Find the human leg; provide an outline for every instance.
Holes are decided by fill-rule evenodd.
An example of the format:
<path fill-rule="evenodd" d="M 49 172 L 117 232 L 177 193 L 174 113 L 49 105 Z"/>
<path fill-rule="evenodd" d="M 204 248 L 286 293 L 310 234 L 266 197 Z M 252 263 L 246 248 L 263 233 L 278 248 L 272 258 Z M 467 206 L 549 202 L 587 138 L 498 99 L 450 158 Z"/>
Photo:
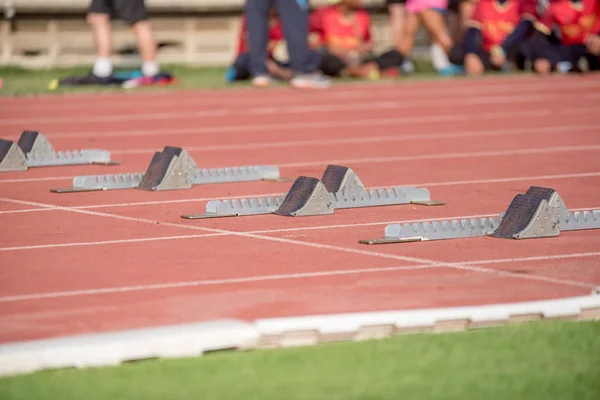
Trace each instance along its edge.
<path fill-rule="evenodd" d="M 111 2 L 107 0 L 92 0 L 88 10 L 88 14 L 86 19 L 91 28 L 96 49 L 96 60 L 93 69 L 93 75 L 103 78 L 110 76 L 112 74 L 113 68 L 110 58 L 112 45 L 110 20 L 113 13 L 111 6 Z"/>

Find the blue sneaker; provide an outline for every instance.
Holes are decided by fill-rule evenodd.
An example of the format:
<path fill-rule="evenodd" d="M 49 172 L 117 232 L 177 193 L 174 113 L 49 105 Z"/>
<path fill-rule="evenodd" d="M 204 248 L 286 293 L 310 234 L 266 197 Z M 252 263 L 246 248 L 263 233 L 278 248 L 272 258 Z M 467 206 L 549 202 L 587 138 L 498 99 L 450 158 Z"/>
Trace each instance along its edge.
<path fill-rule="evenodd" d="M 463 75 L 465 72 L 464 67 L 458 65 L 450 64 L 449 66 L 444 68 L 437 72 L 441 76 L 450 76 Z"/>
<path fill-rule="evenodd" d="M 227 69 L 225 75 L 225 80 L 227 83 L 231 83 L 235 81 L 237 76 L 237 73 L 235 67 L 232 66 Z"/>

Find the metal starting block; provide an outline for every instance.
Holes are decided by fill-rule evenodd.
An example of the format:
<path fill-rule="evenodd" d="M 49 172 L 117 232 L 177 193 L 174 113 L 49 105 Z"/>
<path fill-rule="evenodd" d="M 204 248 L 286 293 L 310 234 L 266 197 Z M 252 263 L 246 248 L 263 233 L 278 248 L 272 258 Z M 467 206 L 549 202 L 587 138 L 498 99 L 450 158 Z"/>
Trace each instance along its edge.
<path fill-rule="evenodd" d="M 116 165 L 121 163 L 112 159 L 108 150 L 98 150 L 94 149 L 59 151 L 55 151 L 48 139 L 42 134 L 36 131 L 23 131 L 17 143 L 8 140 L 0 139 L 0 172 L 19 171 L 25 171 L 29 168 L 38 167 L 43 167 L 96 164 L 101 165 Z"/>
<path fill-rule="evenodd" d="M 50 189 L 56 193 L 64 193 L 128 189 L 136 189 L 148 191 L 156 191 L 188 189 L 195 185 L 223 183 L 258 181 L 262 180 L 269 181 L 286 181 L 280 177 L 279 168 L 275 166 L 247 166 L 205 169 L 199 169 L 191 156 L 183 149 L 175 147 L 167 146 L 162 151 L 155 153 L 148 167 L 146 172 L 105 175 L 79 176 L 74 178 L 72 188 L 56 189 Z"/>
<path fill-rule="evenodd" d="M 332 214 L 335 209 L 343 209 L 407 204 L 432 205 L 441 205 L 445 203 L 430 200 L 430 193 L 426 188 L 402 187 L 379 189 L 366 189 L 354 171 L 346 167 L 329 165 L 325 171 L 321 180 L 314 178 L 302 177 L 298 178 L 288 193 L 279 196 L 250 198 L 229 200 L 212 200 L 207 203 L 205 214 L 189 215 L 181 215 L 185 219 L 198 219 L 273 214 L 280 215 L 301 216 Z M 327 201 L 320 203 L 318 207 L 314 206 L 319 196 L 315 197 L 315 191 L 322 187 L 327 196 L 323 195 Z M 295 213 L 289 211 L 288 207 L 293 202 L 298 209 Z M 300 205 L 304 200 L 304 207 Z"/>
<path fill-rule="evenodd" d="M 570 213 L 560 195 L 554 189 L 531 186 L 525 194 L 519 194 L 513 199 L 506 212 L 501 214 L 498 218 L 489 218 L 454 220 L 436 220 L 417 223 L 389 224 L 385 229 L 385 238 L 365 240 L 358 241 L 362 244 L 383 244 L 453 239 L 490 236 L 495 238 L 516 239 L 543 238 L 559 236 L 561 231 L 600 229 L 600 210 L 593 210 Z"/>

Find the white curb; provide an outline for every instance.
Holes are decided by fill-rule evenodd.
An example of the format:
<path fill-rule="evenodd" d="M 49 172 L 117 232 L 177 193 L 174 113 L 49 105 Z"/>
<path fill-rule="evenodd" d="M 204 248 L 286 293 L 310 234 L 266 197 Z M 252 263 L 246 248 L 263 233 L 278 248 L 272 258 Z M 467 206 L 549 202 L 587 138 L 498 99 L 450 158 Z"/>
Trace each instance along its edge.
<path fill-rule="evenodd" d="M 252 323 L 235 320 L 219 320 L 207 322 L 58 338 L 7 344 L 0 346 L 0 376 L 23 374 L 46 369 L 100 367 L 118 365 L 124 362 L 154 358 L 197 357 L 207 352 L 221 350 L 240 350 L 307 345 L 336 341 L 357 341 L 410 333 L 454 331 L 482 328 L 526 321 L 557 318 L 575 321 L 590 320 L 600 320 L 600 295 L 593 294 L 588 296 L 542 301 L 483 306 L 343 314 L 259 320 Z"/>

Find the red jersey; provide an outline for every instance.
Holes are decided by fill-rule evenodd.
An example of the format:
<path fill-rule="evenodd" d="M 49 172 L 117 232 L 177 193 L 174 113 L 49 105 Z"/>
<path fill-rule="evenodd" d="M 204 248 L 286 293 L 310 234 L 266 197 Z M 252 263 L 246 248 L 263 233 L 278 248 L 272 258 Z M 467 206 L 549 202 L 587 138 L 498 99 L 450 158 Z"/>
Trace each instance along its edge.
<path fill-rule="evenodd" d="M 272 56 L 273 51 L 276 46 L 280 41 L 284 40 L 284 36 L 282 27 L 278 19 L 270 22 L 269 37 L 268 48 L 269 56 Z M 247 35 L 247 18 L 244 16 L 242 20 L 242 24 L 238 41 L 238 47 L 237 54 L 238 56 L 249 51 L 249 48 L 246 35 Z"/>
<path fill-rule="evenodd" d="M 538 25 L 538 29 L 547 34 L 551 32 L 552 27 L 556 25 L 560 32 L 561 41 L 563 45 L 573 45 L 584 44 L 588 34 L 597 33 L 600 29 L 600 7 L 597 0 L 582 0 L 578 3 L 574 3 L 568 0 L 556 0 L 551 2 L 548 8 L 541 19 Z"/>
<path fill-rule="evenodd" d="M 502 4 L 496 0 L 479 0 L 476 4 L 475 10 L 471 20 L 466 23 L 469 25 L 478 28 L 481 32 L 483 40 L 483 50 L 489 52 L 492 47 L 496 45 L 500 45 L 513 31 L 519 23 L 521 19 L 529 19 L 535 22 L 537 14 L 536 9 L 537 2 L 534 0 L 507 0 Z"/>
<path fill-rule="evenodd" d="M 312 14 L 310 27 L 311 31 L 319 34 L 321 45 L 329 45 L 344 48 L 348 50 L 357 50 L 361 44 L 366 44 L 371 43 L 371 21 L 368 13 L 365 9 L 360 9 L 354 12 L 349 22 L 344 17 L 338 5 L 332 5 L 317 10 Z"/>

